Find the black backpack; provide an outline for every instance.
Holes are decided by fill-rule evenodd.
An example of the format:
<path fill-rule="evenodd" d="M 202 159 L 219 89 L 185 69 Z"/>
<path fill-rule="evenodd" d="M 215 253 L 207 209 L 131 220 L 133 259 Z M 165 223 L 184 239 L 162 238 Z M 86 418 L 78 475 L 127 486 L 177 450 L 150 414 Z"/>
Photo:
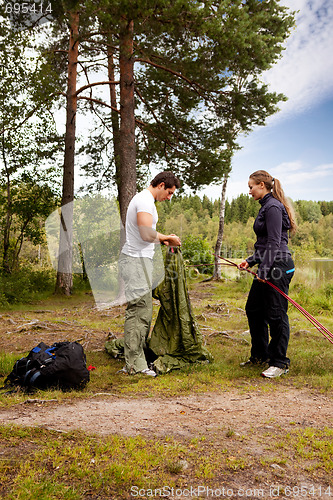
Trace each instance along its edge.
<path fill-rule="evenodd" d="M 82 347 L 79 343 L 66 341 L 55 343 L 50 347 L 42 342 L 32 349 L 29 354 L 16 362 L 12 371 L 5 380 L 5 386 L 20 386 L 29 390 L 34 389 L 46 389 L 52 387 L 58 387 L 64 390 L 83 388 L 90 379 L 90 375 L 86 365 L 86 357 Z"/>

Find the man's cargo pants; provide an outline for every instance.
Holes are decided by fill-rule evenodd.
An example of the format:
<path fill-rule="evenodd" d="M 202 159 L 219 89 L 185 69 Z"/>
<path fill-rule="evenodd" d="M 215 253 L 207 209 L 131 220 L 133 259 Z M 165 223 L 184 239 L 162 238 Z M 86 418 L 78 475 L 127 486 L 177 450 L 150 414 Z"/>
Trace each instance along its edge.
<path fill-rule="evenodd" d="M 120 275 L 124 281 L 127 304 L 125 315 L 124 336 L 124 350 L 126 366 L 128 373 L 132 374 L 140 372 L 147 368 L 147 364 L 144 352 L 145 343 L 150 331 L 152 316 L 152 280 L 153 260 L 145 257 L 132 257 L 121 253 L 118 263 L 119 267 Z"/>

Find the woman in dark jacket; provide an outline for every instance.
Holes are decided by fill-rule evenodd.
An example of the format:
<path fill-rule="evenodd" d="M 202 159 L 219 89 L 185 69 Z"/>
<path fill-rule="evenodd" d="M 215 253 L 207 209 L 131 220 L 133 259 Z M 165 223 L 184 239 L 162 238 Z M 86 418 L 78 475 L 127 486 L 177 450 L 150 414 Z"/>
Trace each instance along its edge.
<path fill-rule="evenodd" d="M 253 281 L 246 305 L 246 310 L 252 342 L 251 357 L 240 366 L 254 365 L 268 363 L 269 367 L 261 375 L 268 378 L 274 378 L 288 372 L 290 362 L 287 353 L 290 332 L 287 312 L 288 308 L 288 301 L 278 292 L 266 284 L 263 280 L 268 280 L 272 282 L 286 294 L 288 294 L 289 285 L 294 273 L 294 265 L 288 245 L 288 232 L 292 233 L 296 231 L 296 226 L 291 208 L 287 201 L 279 180 L 273 178 L 267 171 L 259 170 L 250 175 L 248 184 L 250 192 L 254 199 L 259 201 L 261 207 L 253 226 L 257 237 L 254 254 L 242 262 L 238 267 L 245 269 L 258 264 L 257 276 Z"/>

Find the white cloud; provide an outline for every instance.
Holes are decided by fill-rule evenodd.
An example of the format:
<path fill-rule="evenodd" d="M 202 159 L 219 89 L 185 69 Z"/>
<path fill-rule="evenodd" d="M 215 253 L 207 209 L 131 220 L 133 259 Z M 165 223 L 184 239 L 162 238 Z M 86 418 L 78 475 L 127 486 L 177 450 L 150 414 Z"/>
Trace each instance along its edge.
<path fill-rule="evenodd" d="M 283 179 L 283 187 L 287 195 L 294 199 L 331 199 L 332 195 L 333 177 L 333 164 L 322 164 L 311 168 L 300 161 L 296 161 L 294 162 L 286 162 L 276 166 L 272 171 L 272 175 L 279 179 Z"/>
<path fill-rule="evenodd" d="M 333 176 L 333 164 L 322 164 L 315 167 L 311 167 L 299 161 L 283 162 L 270 170 L 270 172 L 273 176 L 281 180 L 283 188 L 287 196 L 295 200 L 303 199 L 310 200 L 332 200 Z M 248 176 L 250 172 L 240 172 L 232 171 L 227 187 L 227 199 L 230 201 L 240 195 L 241 193 L 248 194 Z M 221 197 L 221 185 L 211 185 L 197 193 L 201 196 L 205 195 L 212 199 L 217 199 Z"/>
<path fill-rule="evenodd" d="M 282 181 L 282 186 L 288 196 L 295 200 L 300 199 L 313 199 L 320 200 L 325 199 L 327 200 L 332 199 L 333 175 L 333 164 L 321 164 L 314 167 L 305 164 L 299 160 L 284 162 L 276 166 L 270 170 L 270 174 Z M 251 172 L 240 172 L 232 171 L 230 178 L 228 181 L 226 194 L 229 201 L 243 193 L 248 195 L 248 176 Z M 221 197 L 222 182 L 221 185 L 211 185 L 205 188 L 198 193 L 201 196 L 205 195 L 212 199 L 217 199 Z"/>
<path fill-rule="evenodd" d="M 333 164 L 325 164 L 318 166 L 315 170 L 317 169 L 323 172 L 323 174 L 327 175 L 327 173 L 330 174 L 330 173 L 333 174 Z"/>
<path fill-rule="evenodd" d="M 275 167 L 271 170 L 272 175 L 276 177 L 290 175 L 291 173 L 298 172 L 303 168 L 301 161 L 294 161 L 292 162 L 284 162 Z"/>
<path fill-rule="evenodd" d="M 306 180 L 317 179 L 323 177 L 327 178 L 328 176 L 333 175 L 333 164 L 327 164 L 319 165 L 315 167 L 310 169 L 300 161 L 296 161 L 294 162 L 286 162 L 281 164 L 277 166 L 272 169 L 272 175 L 278 178 L 280 176 L 287 180 L 287 181 L 294 180 L 299 182 L 299 180 Z"/>
<path fill-rule="evenodd" d="M 296 28 L 287 41 L 285 50 L 280 61 L 264 74 L 264 81 L 270 84 L 271 90 L 284 93 L 288 98 L 288 102 L 280 104 L 281 112 L 273 116 L 269 121 L 283 119 L 288 115 L 302 112 L 333 94 L 333 60 L 332 56 L 333 40 L 333 2 L 329 0 L 283 0 L 283 4 L 291 9 L 300 11 L 296 16 Z"/>

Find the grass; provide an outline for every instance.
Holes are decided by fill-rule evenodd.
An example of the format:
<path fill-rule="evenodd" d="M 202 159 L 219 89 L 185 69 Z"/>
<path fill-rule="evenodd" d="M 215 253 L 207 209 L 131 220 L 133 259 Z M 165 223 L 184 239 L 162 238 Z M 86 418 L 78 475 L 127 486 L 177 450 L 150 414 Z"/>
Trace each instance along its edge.
<path fill-rule="evenodd" d="M 302 428 L 296 423 L 291 422 L 287 430 L 267 422 L 267 429 L 255 427 L 245 435 L 239 435 L 236 427 L 224 427 L 221 421 L 221 430 L 204 432 L 198 427 L 197 434 L 188 439 L 169 436 L 161 438 L 86 435 L 82 432 L 59 432 L 42 429 L 7 426 L 0 427 L 0 496 L 5 499 L 85 499 L 92 498 L 111 499 L 150 498 L 169 491 L 161 488 L 184 490 L 201 485 L 216 489 L 231 485 L 245 485 L 254 489 L 265 485 L 267 498 L 270 484 L 282 484 L 280 494 L 289 493 L 288 487 L 298 488 L 300 476 L 314 487 L 312 498 L 320 497 L 318 487 L 328 488 L 332 474 L 333 434 L 332 429 Z M 62 392 L 57 390 L 37 391 L 34 395 L 18 392 L 8 395 L 0 394 L 0 407 L 16 406 L 32 397 L 40 400 L 57 399 L 58 403 L 90 398 L 98 393 L 105 393 L 133 397 L 153 398 L 157 397 L 170 398 L 203 393 L 227 391 L 231 388 L 245 394 L 261 391 L 274 395 L 275 391 L 309 387 L 331 395 L 333 382 L 333 346 L 294 308 L 290 307 L 291 338 L 288 352 L 292 362 L 288 377 L 268 381 L 260 378 L 260 367 L 240 367 L 238 363 L 249 356 L 250 340 L 244 306 L 252 279 L 244 274 L 239 279 L 226 278 L 220 282 L 203 283 L 199 278 L 190 283 L 193 312 L 198 319 L 207 349 L 214 355 L 214 363 L 190 365 L 185 369 L 152 379 L 139 375 L 130 377 L 116 373 L 123 365 L 123 361 L 110 358 L 103 350 L 86 348 L 87 364 L 97 367 L 91 373 L 91 381 L 83 391 Z M 73 336 L 87 328 L 100 333 L 99 342 L 101 348 L 108 331 L 121 332 L 124 318 L 122 308 L 114 315 L 91 308 L 91 296 L 82 293 L 72 297 L 51 297 L 36 304 L 17 305 L 0 313 L 5 318 L 8 313 L 17 314 L 27 320 L 36 318 L 36 308 L 44 311 L 42 318 L 57 325 L 69 321 L 74 329 Z M 331 298 L 331 288 L 327 285 L 311 292 L 296 283 L 290 294 L 332 331 L 333 325 Z M 3 381 L 17 359 L 25 354 L 4 350 L 0 355 L 0 375 Z M 17 334 L 17 339 L 33 339 L 31 331 Z M 249 450 L 254 444 L 261 447 L 259 456 Z M 321 297 L 328 299 L 321 307 Z"/>
<path fill-rule="evenodd" d="M 240 279 L 226 279 L 220 282 L 205 283 L 198 279 L 190 284 L 192 296 L 192 307 L 203 334 L 205 345 L 215 358 L 212 364 L 195 364 L 153 380 L 141 376 L 129 377 L 116 374 L 122 366 L 122 361 L 112 359 L 105 352 L 93 352 L 86 348 L 87 364 L 95 366 L 97 370 L 91 371 L 91 381 L 85 391 L 65 394 L 61 398 L 85 397 L 97 392 L 110 392 L 122 394 L 171 397 L 197 392 L 217 391 L 234 385 L 238 388 L 256 386 L 260 383 L 260 368 L 252 367 L 240 368 L 239 362 L 248 358 L 250 349 L 250 339 L 244 308 L 252 277 L 242 275 Z M 288 377 L 279 379 L 263 385 L 263 390 L 270 390 L 285 385 L 301 386 L 305 384 L 329 392 L 333 384 L 333 373 L 329 368 L 333 363 L 333 346 L 291 305 L 289 311 L 291 330 L 291 335 L 288 354 L 291 359 L 291 368 Z M 93 331 L 102 332 L 101 338 L 106 337 L 108 331 L 121 332 L 124 319 L 124 311 L 120 309 L 115 315 L 87 307 L 87 295 L 83 294 L 73 297 L 52 297 L 36 306 L 45 312 L 42 321 L 49 321 L 57 325 L 68 321 L 78 330 L 89 328 Z M 24 354 L 1 352 L 0 357 L 0 376 L 5 377 L 10 371 L 15 361 Z M 332 311 L 321 310 L 320 321 L 331 330 L 333 326 Z M 17 306 L 17 310 L 24 313 L 26 320 L 35 318 L 36 314 L 25 306 Z M 10 405 L 10 398 L 0 396 L 0 405 Z M 312 293 L 313 304 L 319 297 Z M 52 391 L 47 391 L 47 395 L 52 397 Z M 154 317 L 158 309 L 154 305 Z"/>
<path fill-rule="evenodd" d="M 131 437 L 111 436 L 104 438 L 93 436 L 86 436 L 79 432 L 58 434 L 54 432 L 37 429 L 26 430 L 18 428 L 4 427 L 0 432 L 0 443 L 6 447 L 6 458 L 0 462 L 0 474 L 1 484 L 6 485 L 2 494 L 2 498 L 29 499 L 39 498 L 56 499 L 71 499 L 88 498 L 97 494 L 99 498 L 129 498 L 131 493 L 148 488 L 153 491 L 164 487 L 173 488 L 186 488 L 189 482 L 212 481 L 224 468 L 226 472 L 247 466 L 243 460 L 236 460 L 226 449 L 208 448 L 205 440 L 198 438 L 194 446 L 191 441 L 183 443 L 172 438 L 158 439 L 148 439 L 141 437 Z M 16 450 L 19 445 L 24 454 Z M 10 493 L 15 490 L 15 496 Z"/>
<path fill-rule="evenodd" d="M 119 499 L 128 491 L 129 485 L 136 485 L 141 488 L 151 475 L 151 470 L 158 471 L 153 482 L 156 486 L 173 472 L 168 473 L 168 468 L 165 464 L 175 462 L 183 452 L 181 444 L 176 442 L 165 443 L 153 440 L 149 441 L 140 437 L 128 438 L 113 436 L 105 439 L 92 436 L 87 437 L 80 433 L 58 434 L 40 430 L 32 430 L 28 433 L 19 429 L 13 429 L 6 427 L 0 434 L 2 442 L 7 442 L 9 450 L 24 442 L 27 446 L 25 457 L 9 452 L 8 460 L 2 460 L 1 484 L 7 484 L 5 498 L 42 498 L 59 499 L 63 498 L 76 499 L 98 492 L 101 498 L 112 498 L 115 493 Z M 15 497 L 10 494 L 14 489 Z"/>
<path fill-rule="evenodd" d="M 135 437 L 86 435 L 81 432 L 58 433 L 41 429 L 28 429 L 6 426 L 0 430 L 0 444 L 3 451 L 0 466 L 1 497 L 5 499 L 80 499 L 87 498 L 118 499 L 160 497 L 159 493 L 174 490 L 182 491 L 190 487 L 197 488 L 201 485 L 215 489 L 236 484 L 242 485 L 245 479 L 251 487 L 259 485 L 255 478 L 265 479 L 267 485 L 276 483 L 277 478 L 283 479 L 284 489 L 301 487 L 293 477 L 299 468 L 308 485 L 320 485 L 327 490 L 332 471 L 333 431 L 327 428 L 322 430 L 309 428 L 286 431 L 282 430 L 262 433 L 259 439 L 262 444 L 260 461 L 248 451 L 248 444 L 253 443 L 254 436 L 250 434 L 238 438 L 229 429 L 226 440 L 222 433 L 206 438 L 198 437 L 194 439 L 181 441 L 171 437 L 150 439 L 140 436 Z"/>
<path fill-rule="evenodd" d="M 273 452 L 279 449 L 279 461 L 274 458 L 275 463 L 286 464 L 291 460 L 302 461 L 304 469 L 309 472 L 315 474 L 317 470 L 318 473 L 325 472 L 332 473 L 333 467 L 333 432 L 332 428 L 316 429 L 307 426 L 306 428 L 293 430 L 283 433 L 283 440 L 280 435 L 277 439 L 269 435 L 270 439 L 270 443 L 268 447 Z"/>

